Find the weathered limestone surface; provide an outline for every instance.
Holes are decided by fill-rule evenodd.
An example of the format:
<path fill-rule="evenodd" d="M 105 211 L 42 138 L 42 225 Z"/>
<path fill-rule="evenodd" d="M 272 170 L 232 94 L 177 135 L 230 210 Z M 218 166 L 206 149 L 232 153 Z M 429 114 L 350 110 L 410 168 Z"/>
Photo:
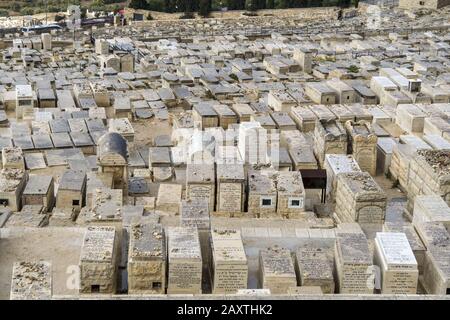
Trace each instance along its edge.
<path fill-rule="evenodd" d="M 320 288 L 322 293 L 334 293 L 335 289 L 335 282 L 333 274 L 334 264 L 334 251 L 319 245 L 320 244 L 307 243 L 299 247 L 296 252 L 296 265 L 299 275 L 299 284 L 302 286 L 316 286 Z"/>
<path fill-rule="evenodd" d="M 21 202 L 21 197 L 27 181 L 28 174 L 24 171 L 20 169 L 12 169 L 8 168 L 6 169 L 1 169 L 0 174 L 0 199 L 2 199 L 2 205 L 8 208 L 12 211 L 20 211 L 22 203 Z"/>
<path fill-rule="evenodd" d="M 436 222 L 424 222 L 416 224 L 416 228 L 420 236 L 427 248 L 424 265 L 423 278 L 423 284 L 428 294 L 432 294 L 443 295 L 448 294 L 450 287 L 450 235 L 442 223 Z"/>
<path fill-rule="evenodd" d="M 166 243 L 164 229 L 160 224 L 136 224 L 131 226 L 130 235 L 128 257 L 128 293 L 153 294 L 164 294 L 166 286 Z"/>
<path fill-rule="evenodd" d="M 388 222 L 386 221 L 383 226 L 383 232 L 404 233 L 408 240 L 410 246 L 413 251 L 415 257 L 418 264 L 419 273 L 422 274 L 424 265 L 426 249 L 422 241 L 413 225 L 409 223 L 399 222 Z"/>
<path fill-rule="evenodd" d="M 235 293 L 240 289 L 247 289 L 248 269 L 247 258 L 244 249 L 240 231 L 231 229 L 212 229 L 211 233 L 213 256 L 212 262 L 213 282 L 213 286 L 212 291 L 214 294 L 219 293 Z"/>
<path fill-rule="evenodd" d="M 80 261 L 80 293 L 115 293 L 116 289 L 117 257 L 119 256 L 118 251 L 118 244 L 115 227 L 107 226 L 89 226 L 86 231 L 81 252 Z"/>
<path fill-rule="evenodd" d="M 19 147 L 5 147 L 1 150 L 2 156 L 2 164 L 3 168 L 8 168 L 25 170 L 25 164 L 23 152 L 21 148 Z"/>
<path fill-rule="evenodd" d="M 341 123 L 334 120 L 319 120 L 316 124 L 314 134 L 314 152 L 319 162 L 320 166 L 323 166 L 326 154 L 347 154 L 347 135 L 345 130 Z"/>
<path fill-rule="evenodd" d="M 363 233 L 350 232 L 346 231 L 340 231 L 336 233 L 335 254 L 335 263 L 337 276 L 338 292 L 340 293 L 367 294 L 373 293 L 373 284 L 370 280 L 372 276 L 372 258 L 369 253 L 369 248 L 367 239 Z"/>
<path fill-rule="evenodd" d="M 261 251 L 260 252 L 260 257 L 261 279 L 262 287 L 270 290 L 272 294 L 283 294 L 288 292 L 288 288 L 297 286 L 297 281 L 293 262 L 290 251 L 286 249 L 278 247 L 272 247 Z"/>
<path fill-rule="evenodd" d="M 202 257 L 198 231 L 197 228 L 173 227 L 168 228 L 168 282 L 167 293 L 170 294 L 202 294 Z"/>
<path fill-rule="evenodd" d="M 337 188 L 337 176 L 342 173 L 351 172 L 360 172 L 361 169 L 356 161 L 352 155 L 331 154 L 327 154 L 325 157 L 324 168 L 327 172 L 327 197 L 329 202 L 334 203 L 335 201 L 335 196 Z"/>
<path fill-rule="evenodd" d="M 283 217 L 292 219 L 301 217 L 303 212 L 305 212 L 305 190 L 303 184 L 302 178 L 300 172 L 279 172 L 277 179 L 277 213 Z"/>
<path fill-rule="evenodd" d="M 205 199 L 195 199 L 191 200 L 182 200 L 181 205 L 180 213 L 181 221 L 181 225 L 185 227 L 196 227 L 202 230 L 209 230 L 210 224 L 210 214 L 208 201 Z"/>
<path fill-rule="evenodd" d="M 174 215 L 178 215 L 179 213 L 182 194 L 182 186 L 178 184 L 169 184 L 165 183 L 159 185 L 158 195 L 156 203 L 156 209 L 159 210 L 168 212 Z"/>
<path fill-rule="evenodd" d="M 444 224 L 449 231 L 450 229 L 450 209 L 444 200 L 440 196 L 436 195 L 431 195 L 427 196 L 423 195 L 424 196 L 416 196 L 414 201 L 413 224 L 416 225 L 423 222 L 440 222 Z"/>
<path fill-rule="evenodd" d="M 276 210 L 277 204 L 276 176 L 274 172 L 268 171 L 263 172 L 261 171 L 250 171 L 248 175 L 248 210 L 249 214 L 255 217 L 265 217 L 265 218 L 277 216 Z"/>
<path fill-rule="evenodd" d="M 362 121 L 358 122 L 346 121 L 345 126 L 350 140 L 349 147 L 349 151 L 354 157 L 362 171 L 368 171 L 372 176 L 376 176 L 377 162 L 377 142 L 378 138 L 369 122 Z"/>
<path fill-rule="evenodd" d="M 214 164 L 190 164 L 190 162 L 187 166 L 186 191 L 186 195 L 188 199 L 204 199 L 208 200 L 210 209 L 215 207 L 215 169 Z"/>
<path fill-rule="evenodd" d="M 52 297 L 52 272 L 51 263 L 46 261 L 32 262 L 20 261 L 22 262 L 15 262 L 13 266 L 12 279 L 10 297 L 11 300 L 50 300 Z"/>
<path fill-rule="evenodd" d="M 382 224 L 384 222 L 387 200 L 387 196 L 383 190 L 367 172 L 351 172 L 349 173 L 343 173 L 338 175 L 336 199 L 336 207 L 335 211 L 337 215 L 342 222 L 374 223 Z"/>
<path fill-rule="evenodd" d="M 245 199 L 245 174 L 243 165 L 238 163 L 218 163 L 216 167 L 217 181 L 217 197 L 216 202 L 217 206 L 216 211 L 221 212 L 242 212 Z"/>
<path fill-rule="evenodd" d="M 375 240 L 375 263 L 381 268 L 381 287 L 382 293 L 391 294 L 416 294 L 419 274 L 417 262 L 409 244 L 407 237 L 404 233 L 393 233 L 377 232 Z"/>
<path fill-rule="evenodd" d="M 430 150 L 419 150 L 414 158 L 410 163 L 408 174 L 407 194 L 408 198 L 408 204 L 407 209 L 412 212 L 415 197 L 421 195 L 436 195 L 441 196 L 446 203 L 450 206 L 450 151 Z"/>

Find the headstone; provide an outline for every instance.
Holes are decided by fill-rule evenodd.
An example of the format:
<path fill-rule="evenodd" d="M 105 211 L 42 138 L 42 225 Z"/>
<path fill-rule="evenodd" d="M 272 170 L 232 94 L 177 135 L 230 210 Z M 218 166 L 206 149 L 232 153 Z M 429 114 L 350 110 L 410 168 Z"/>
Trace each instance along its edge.
<path fill-rule="evenodd" d="M 375 240 L 375 263 L 381 268 L 381 292 L 384 294 L 416 294 L 419 274 L 417 262 L 412 251 L 405 233 L 393 233 L 377 232 Z"/>
<path fill-rule="evenodd" d="M 231 229 L 211 229 L 213 260 L 213 266 L 212 270 L 213 276 L 213 283 L 212 294 L 235 294 L 240 289 L 247 289 L 248 271 L 248 267 L 247 258 L 244 249 L 240 231 Z"/>
<path fill-rule="evenodd" d="M 166 246 L 164 230 L 160 224 L 143 224 L 139 223 L 131 226 L 130 233 L 130 238 L 128 256 L 128 292 L 140 294 L 164 294 L 166 285 Z"/>
<path fill-rule="evenodd" d="M 335 252 L 335 261 L 337 277 L 338 292 L 342 294 L 373 294 L 374 284 L 372 280 L 373 276 L 373 268 L 367 239 L 362 232 L 356 232 L 340 231 L 336 233 Z"/>
<path fill-rule="evenodd" d="M 276 246 L 266 249 L 260 251 L 260 257 L 261 279 L 262 287 L 270 290 L 272 294 L 287 294 L 288 288 L 297 286 L 297 282 L 294 265 L 292 259 L 290 251 Z"/>
<path fill-rule="evenodd" d="M 310 243 L 299 246 L 296 252 L 296 267 L 299 273 L 299 282 L 301 286 L 317 286 L 321 288 L 321 292 L 326 293 L 334 293 L 335 287 L 335 283 L 333 273 L 333 267 L 334 251 L 325 247 Z"/>
<path fill-rule="evenodd" d="M 168 281 L 167 294 L 202 294 L 202 257 L 198 232 L 197 228 L 187 227 L 170 227 L 168 230 Z"/>

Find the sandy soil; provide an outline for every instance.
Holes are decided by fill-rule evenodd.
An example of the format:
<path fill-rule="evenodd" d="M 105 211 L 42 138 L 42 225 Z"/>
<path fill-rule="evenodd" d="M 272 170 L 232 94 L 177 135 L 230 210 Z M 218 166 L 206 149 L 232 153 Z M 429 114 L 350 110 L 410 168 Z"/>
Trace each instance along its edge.
<path fill-rule="evenodd" d="M 73 289 L 69 289 L 66 283 L 70 275 L 69 271 L 79 264 L 80 252 L 85 230 L 84 228 L 68 228 L 49 227 L 45 228 L 16 228 L 0 229 L 0 250 L 1 254 L 0 265 L 0 299 L 9 299 L 10 286 L 12 274 L 12 267 L 14 262 L 24 260 L 28 261 L 37 260 L 44 260 L 52 263 L 53 285 L 53 293 L 56 295 L 67 295 L 65 294 L 77 295 L 78 291 Z"/>

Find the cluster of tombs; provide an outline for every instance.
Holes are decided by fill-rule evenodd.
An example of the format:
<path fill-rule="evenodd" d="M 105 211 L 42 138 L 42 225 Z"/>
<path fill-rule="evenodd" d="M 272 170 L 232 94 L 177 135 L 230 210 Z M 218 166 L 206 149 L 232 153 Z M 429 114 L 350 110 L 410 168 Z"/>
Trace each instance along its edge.
<path fill-rule="evenodd" d="M 87 227 L 81 250 L 79 287 L 80 295 L 114 294 L 120 291 L 122 278 L 125 273 L 128 295 L 174 294 L 189 295 L 199 295 L 203 293 L 243 295 L 289 295 L 304 294 L 317 295 L 337 293 L 346 294 L 372 294 L 376 291 L 386 294 L 416 294 L 420 276 L 430 294 L 445 295 L 448 289 L 448 280 L 443 272 L 448 261 L 448 250 L 443 249 L 448 243 L 448 238 L 443 240 L 447 232 L 443 224 L 432 222 L 416 224 L 425 238 L 427 248 L 413 250 L 407 233 L 397 226 L 389 226 L 389 231 L 377 232 L 374 241 L 373 256 L 370 252 L 368 239 L 357 224 L 341 224 L 330 237 L 316 238 L 306 238 L 298 228 L 298 237 L 304 240 L 293 249 L 273 245 L 259 250 L 256 257 L 247 258 L 240 230 L 227 228 L 211 228 L 209 252 L 205 252 L 201 239 L 208 229 L 186 225 L 166 228 L 153 220 L 129 225 L 126 230 L 130 246 L 124 247 L 119 244 L 126 234 L 119 234 L 114 226 L 99 225 Z M 49 261 L 33 262 L 16 262 L 12 275 L 11 299 L 48 299 L 52 297 L 52 267 Z M 249 277 L 255 278 L 256 287 L 248 289 Z M 379 284 L 374 284 L 374 274 Z"/>
<path fill-rule="evenodd" d="M 197 35 L 188 25 L 183 36 L 154 35 L 145 25 L 95 29 L 78 35 L 76 42 L 63 32 L 3 38 L 0 44 L 0 150 L 0 230 L 83 228 L 84 238 L 79 247 L 79 295 L 116 294 L 143 295 L 161 294 L 272 295 L 326 294 L 420 294 L 447 295 L 450 291 L 450 37 L 438 22 L 448 14 L 444 9 L 427 31 L 360 34 L 346 28 L 364 18 L 362 12 L 344 22 L 330 21 L 341 33 L 272 33 L 248 36 L 231 32 L 225 23 L 213 22 L 223 34 Z M 52 298 L 57 267 L 50 261 L 30 261 L 21 257 L 12 268 L 11 299 Z M 243 20 L 243 28 L 252 29 L 258 20 Z M 407 21 L 420 24 L 427 16 Z M 9 234 L 0 232 L 0 243 Z"/>

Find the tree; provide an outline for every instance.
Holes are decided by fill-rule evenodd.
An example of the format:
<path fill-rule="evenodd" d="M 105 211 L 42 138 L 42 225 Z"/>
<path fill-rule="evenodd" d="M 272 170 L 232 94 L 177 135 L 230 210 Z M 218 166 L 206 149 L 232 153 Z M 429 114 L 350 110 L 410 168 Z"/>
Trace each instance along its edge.
<path fill-rule="evenodd" d="M 246 9 L 250 11 L 254 11 L 258 10 L 258 5 L 257 0 L 247 0 L 245 5 L 245 9 Z"/>
<path fill-rule="evenodd" d="M 146 0 L 131 0 L 129 4 L 130 9 L 131 8 L 138 9 L 147 9 L 148 4 Z"/>
<path fill-rule="evenodd" d="M 164 0 L 164 11 L 170 13 L 174 12 L 175 11 L 175 7 L 174 2 L 173 0 Z"/>
<path fill-rule="evenodd" d="M 244 10 L 245 8 L 246 1 L 244 0 L 225 0 L 224 2 L 229 9 L 232 10 Z"/>
<path fill-rule="evenodd" d="M 204 17 L 208 17 L 211 10 L 212 2 L 211 0 L 200 0 L 199 3 L 199 8 L 198 12 L 200 16 Z"/>
<path fill-rule="evenodd" d="M 259 10 L 266 9 L 266 0 L 256 0 L 257 9 Z"/>
<path fill-rule="evenodd" d="M 266 8 L 267 7 L 269 9 L 274 9 L 275 7 L 275 0 L 267 0 Z"/>
<path fill-rule="evenodd" d="M 338 2 L 338 6 L 342 8 L 346 8 L 350 7 L 351 3 L 351 0 L 339 0 Z"/>
<path fill-rule="evenodd" d="M 291 6 L 291 0 L 279 0 L 278 3 L 277 8 L 283 9 L 286 8 L 290 8 Z"/>
<path fill-rule="evenodd" d="M 15 12 L 19 12 L 21 10 L 21 6 L 20 3 L 16 2 L 14 2 L 10 4 L 10 10 Z"/>

